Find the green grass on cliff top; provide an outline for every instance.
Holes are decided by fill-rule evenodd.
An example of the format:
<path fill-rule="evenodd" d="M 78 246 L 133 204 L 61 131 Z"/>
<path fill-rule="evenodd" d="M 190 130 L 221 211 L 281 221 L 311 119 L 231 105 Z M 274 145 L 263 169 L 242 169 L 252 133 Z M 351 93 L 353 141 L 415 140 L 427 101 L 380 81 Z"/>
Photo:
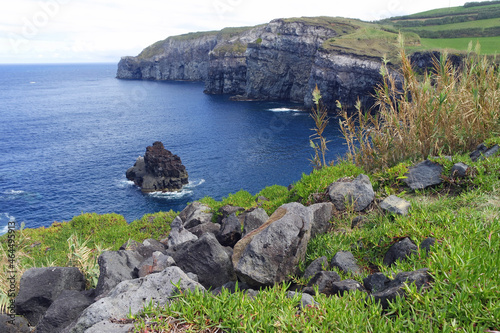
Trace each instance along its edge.
<path fill-rule="evenodd" d="M 431 332 L 485 332 L 500 328 L 500 181 L 500 156 L 472 163 L 467 155 L 456 155 L 451 162 L 442 158 L 446 175 L 454 162 L 464 162 L 472 167 L 476 176 L 456 183 L 447 182 L 433 189 L 411 193 L 401 185 L 400 174 L 410 163 L 404 163 L 379 173 L 369 175 L 378 199 L 395 194 L 411 202 L 412 207 L 409 215 L 405 217 L 383 214 L 375 205 L 364 214 L 367 222 L 360 228 L 351 229 L 351 219 L 358 214 L 350 211 L 336 214 L 331 221 L 332 231 L 310 241 L 302 269 L 316 258 L 324 255 L 330 260 L 337 251 L 351 251 L 363 268 L 363 274 L 353 278 L 361 283 L 363 278 L 376 270 L 393 277 L 399 272 L 427 267 L 434 278 L 432 288 L 421 294 L 409 285 L 406 299 L 397 299 L 385 313 L 379 305 L 368 302 L 364 293 L 355 292 L 342 297 L 317 295 L 315 306 L 298 311 L 299 298 L 286 298 L 287 284 L 263 290 L 254 300 L 240 292 L 232 294 L 225 292 L 215 297 L 211 294 L 184 293 L 166 309 L 145 305 L 144 313 L 135 317 L 136 332 L 163 332 L 171 328 L 165 319 L 171 317 L 178 326 L 190 328 L 192 333 L 206 329 L 214 333 L 218 327 L 225 332 L 420 332 L 424 330 Z M 57 223 L 48 228 L 26 229 L 22 231 L 25 244 L 22 248 L 32 259 L 25 258 L 24 266 L 44 266 L 51 262 L 61 265 L 67 264 L 68 237 L 74 233 L 83 238 L 90 236 L 90 246 L 100 244 L 115 250 L 130 238 L 139 241 L 150 237 L 160 239 L 168 235 L 170 224 L 177 212 L 149 214 L 129 224 L 118 214 L 82 214 L 69 222 Z M 244 191 L 231 194 L 219 201 L 206 197 L 202 201 L 217 211 L 222 205 L 231 204 L 248 208 L 260 205 L 270 214 L 283 203 L 295 201 L 310 204 L 315 202 L 315 193 L 322 193 L 331 182 L 343 177 L 354 177 L 365 171 L 346 161 L 303 176 L 290 192 L 283 186 L 271 186 L 254 195 Z M 438 240 L 428 257 L 422 252 L 390 269 L 382 264 L 383 255 L 392 244 L 403 237 L 410 237 L 417 245 L 430 235 Z M 294 276 L 294 281 L 300 284 L 305 283 L 303 279 Z M 257 200 L 258 195 L 266 196 L 270 201 Z M 499 137 L 488 144 L 500 143 Z M 351 278 L 340 272 L 343 279 Z"/>

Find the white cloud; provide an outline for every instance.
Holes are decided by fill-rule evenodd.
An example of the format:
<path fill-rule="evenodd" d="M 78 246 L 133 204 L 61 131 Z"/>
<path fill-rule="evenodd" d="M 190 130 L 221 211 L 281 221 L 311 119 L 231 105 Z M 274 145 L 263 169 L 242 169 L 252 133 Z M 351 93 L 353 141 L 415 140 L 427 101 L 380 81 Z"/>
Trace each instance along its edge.
<path fill-rule="evenodd" d="M 123 0 L 17 0 L 9 3 L 9 7 L 0 11 L 0 62 L 59 61 L 118 61 L 120 55 L 137 55 L 144 47 L 169 36 L 193 31 L 216 30 L 229 26 L 245 26 L 265 23 L 275 18 L 305 16 L 340 16 L 372 20 L 442 7 L 462 5 L 465 1 L 449 0 L 425 0 L 421 1 L 397 0 L 372 1 L 368 0 L 355 0 L 339 2 L 318 0 L 313 2 L 298 0 L 279 1 L 259 0 L 196 0 L 174 1 L 148 0 L 139 1 Z"/>

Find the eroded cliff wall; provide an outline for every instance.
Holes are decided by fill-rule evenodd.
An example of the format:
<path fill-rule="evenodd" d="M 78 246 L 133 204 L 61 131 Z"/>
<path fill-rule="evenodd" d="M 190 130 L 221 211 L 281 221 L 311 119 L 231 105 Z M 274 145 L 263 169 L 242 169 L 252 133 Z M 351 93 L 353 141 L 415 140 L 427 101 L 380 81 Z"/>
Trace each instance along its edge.
<path fill-rule="evenodd" d="M 147 48 L 137 57 L 123 57 L 118 66 L 117 78 L 126 79 L 167 80 L 192 80 L 205 82 L 205 93 L 242 95 L 244 99 L 269 100 L 286 100 L 303 103 L 308 107 L 312 106 L 311 93 L 316 84 L 320 87 L 325 104 L 330 110 L 334 110 L 336 100 L 340 100 L 344 105 L 354 105 L 358 97 L 363 101 L 369 101 L 374 87 L 381 79 L 379 72 L 381 60 L 374 57 L 362 57 L 353 53 L 333 51 L 323 48 L 325 41 L 356 31 L 360 26 L 339 20 L 318 20 L 311 22 L 306 19 L 276 19 L 265 25 L 250 28 L 232 29 L 225 29 L 219 32 L 190 34 L 168 38 Z"/>

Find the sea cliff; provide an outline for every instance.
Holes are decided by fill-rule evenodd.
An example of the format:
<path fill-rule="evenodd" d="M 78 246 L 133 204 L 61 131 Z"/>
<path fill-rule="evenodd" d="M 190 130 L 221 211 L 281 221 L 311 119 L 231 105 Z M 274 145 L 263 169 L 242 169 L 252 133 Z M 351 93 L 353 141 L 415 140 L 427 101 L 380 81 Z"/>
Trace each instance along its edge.
<path fill-rule="evenodd" d="M 136 57 L 123 57 L 118 65 L 117 77 L 121 79 L 164 80 L 188 80 L 205 82 L 205 94 L 234 94 L 243 99 L 262 100 L 285 100 L 302 103 L 308 108 L 312 103 L 310 94 L 316 84 L 320 87 L 327 107 L 331 110 L 335 109 L 335 103 L 338 99 L 345 105 L 354 105 L 358 97 L 364 102 L 368 102 L 375 86 L 381 79 L 379 71 L 382 61 L 383 52 L 366 50 L 367 40 L 366 34 L 367 24 L 361 21 L 336 18 L 321 17 L 311 18 L 276 19 L 266 24 L 254 27 L 234 28 L 227 28 L 220 31 L 196 33 L 170 37 L 148 47 Z M 380 32 L 390 37 L 391 43 L 397 41 L 394 33 Z M 351 39 L 357 34 L 361 34 L 363 38 Z M 374 25 L 368 25 L 370 29 L 379 29 Z M 386 51 L 390 53 L 393 49 L 391 45 Z"/>

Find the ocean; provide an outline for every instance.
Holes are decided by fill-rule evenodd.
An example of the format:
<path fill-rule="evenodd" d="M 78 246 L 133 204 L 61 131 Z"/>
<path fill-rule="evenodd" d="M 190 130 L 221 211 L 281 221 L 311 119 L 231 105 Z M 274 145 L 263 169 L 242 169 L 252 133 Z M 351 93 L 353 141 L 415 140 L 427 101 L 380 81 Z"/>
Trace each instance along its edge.
<path fill-rule="evenodd" d="M 272 184 L 287 186 L 300 179 L 301 175 L 312 171 L 310 160 L 313 152 L 308 142 L 314 125 L 307 112 L 296 111 L 297 105 L 287 102 L 242 102 L 230 101 L 227 95 L 208 95 L 203 93 L 204 85 L 199 82 L 171 82 L 127 81 L 115 79 L 116 64 L 65 64 L 61 65 L 0 65 L 0 231 L 5 232 L 9 221 L 24 222 L 26 227 L 33 228 L 50 225 L 55 221 L 68 221 L 84 212 L 117 213 L 123 215 L 129 223 L 148 213 L 170 210 L 182 210 L 187 203 L 208 196 L 218 199 L 243 189 L 253 194 Z M 179 156 L 188 171 L 190 183 L 181 192 L 144 194 L 125 177 L 125 172 L 153 141 L 162 141 L 166 149 Z M 346 148 L 338 127 L 338 120 L 332 117 L 325 133 L 329 143 L 328 158 L 332 160 L 345 153 Z"/>

